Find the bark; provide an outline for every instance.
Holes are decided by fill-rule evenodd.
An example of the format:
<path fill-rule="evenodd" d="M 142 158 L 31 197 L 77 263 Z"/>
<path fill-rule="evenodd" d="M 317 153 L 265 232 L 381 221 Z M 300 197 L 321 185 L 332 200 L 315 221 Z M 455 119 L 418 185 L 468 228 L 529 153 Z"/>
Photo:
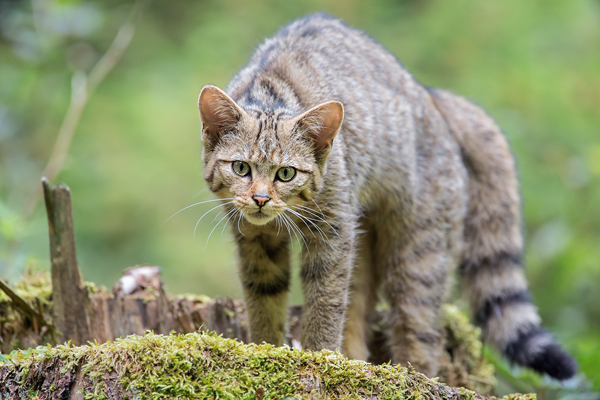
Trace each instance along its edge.
<path fill-rule="evenodd" d="M 64 184 L 51 187 L 47 179 L 42 179 L 49 229 L 54 322 L 60 339 L 70 340 L 75 344 L 84 344 L 93 338 L 92 332 L 91 307 L 87 289 L 84 284 L 77 262 L 73 225 L 70 189 Z"/>

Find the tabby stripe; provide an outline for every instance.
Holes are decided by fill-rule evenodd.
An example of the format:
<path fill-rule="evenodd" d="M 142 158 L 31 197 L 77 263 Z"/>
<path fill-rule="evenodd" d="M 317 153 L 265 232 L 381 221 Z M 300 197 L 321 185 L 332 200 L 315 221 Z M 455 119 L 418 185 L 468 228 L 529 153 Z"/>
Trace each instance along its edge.
<path fill-rule="evenodd" d="M 212 187 L 211 185 L 210 190 L 214 193 L 216 193 L 221 190 L 224 186 L 225 185 L 221 182 L 220 181 L 216 187 Z"/>
<path fill-rule="evenodd" d="M 518 362 L 521 364 L 525 364 L 531 356 L 531 340 L 537 336 L 549 336 L 549 333 L 542 328 L 541 327 L 532 325 L 527 329 L 519 333 L 518 337 L 514 340 L 506 345 L 503 352 L 511 361 Z"/>
<path fill-rule="evenodd" d="M 267 81 L 263 83 L 263 87 L 266 89 L 274 104 L 280 106 L 278 107 L 284 108 L 287 106 L 281 97 L 276 91 L 272 84 L 272 83 Z"/>
<path fill-rule="evenodd" d="M 267 60 L 268 60 L 271 55 L 272 51 L 276 48 L 276 45 L 277 44 L 273 43 L 262 52 L 260 60 L 258 62 L 258 69 L 261 70 L 265 69 Z"/>
<path fill-rule="evenodd" d="M 439 343 L 441 340 L 441 335 L 438 333 L 429 333 L 417 330 L 415 330 L 408 328 L 408 332 L 412 334 L 419 342 L 428 344 L 433 345 Z"/>
<path fill-rule="evenodd" d="M 309 200 L 309 199 L 305 193 L 303 192 L 301 192 L 298 194 L 299 196 L 303 201 L 308 202 Z"/>
<path fill-rule="evenodd" d="M 516 304 L 524 304 L 531 303 L 532 299 L 528 290 L 523 290 L 512 294 L 504 296 L 498 296 L 488 299 L 485 303 L 475 315 L 475 321 L 477 325 L 483 326 L 489 319 L 493 315 L 502 315 L 502 308 L 507 305 Z"/>
<path fill-rule="evenodd" d="M 283 277 L 276 277 L 271 280 L 266 282 L 246 281 L 244 283 L 245 288 L 254 295 L 261 296 L 273 296 L 289 290 L 290 283 L 289 276 Z"/>
<path fill-rule="evenodd" d="M 503 250 L 505 251 L 500 251 L 491 256 L 481 258 L 474 260 L 466 260 L 461 263 L 459 267 L 459 271 L 464 274 L 473 274 L 483 270 L 497 269 L 509 267 L 522 267 L 522 259 L 521 252 L 509 251 Z"/>
<path fill-rule="evenodd" d="M 437 270 L 429 272 L 428 274 L 420 274 L 421 271 L 417 272 L 418 273 L 407 271 L 406 276 L 409 280 L 417 282 L 427 289 L 431 289 L 435 286 L 439 286 L 442 287 L 446 281 L 447 275 L 447 270 Z"/>

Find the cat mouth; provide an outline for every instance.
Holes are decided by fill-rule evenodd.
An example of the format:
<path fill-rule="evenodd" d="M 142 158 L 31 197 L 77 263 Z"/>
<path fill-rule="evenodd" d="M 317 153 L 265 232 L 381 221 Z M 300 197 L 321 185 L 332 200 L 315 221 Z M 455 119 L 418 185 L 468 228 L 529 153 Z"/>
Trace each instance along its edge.
<path fill-rule="evenodd" d="M 246 219 L 251 223 L 257 225 L 263 225 L 271 221 L 274 217 L 273 215 L 267 214 L 261 210 L 256 211 L 258 212 L 250 213 L 246 214 Z"/>

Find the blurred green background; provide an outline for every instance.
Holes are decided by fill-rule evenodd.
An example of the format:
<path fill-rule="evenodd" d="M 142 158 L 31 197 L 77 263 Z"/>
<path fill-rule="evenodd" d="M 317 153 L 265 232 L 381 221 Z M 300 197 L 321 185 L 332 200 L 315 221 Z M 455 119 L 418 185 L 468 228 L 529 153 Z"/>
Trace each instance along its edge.
<path fill-rule="evenodd" d="M 235 72 L 243 66 L 258 44 L 282 25 L 311 12 L 326 11 L 363 30 L 385 45 L 423 84 L 447 88 L 480 104 L 497 120 L 509 139 L 517 160 L 522 192 L 529 283 L 545 324 L 577 358 L 587 378 L 571 384 L 581 398 L 599 398 L 585 388 L 586 380 L 600 391 L 600 61 L 600 2 L 591 0 L 482 0 L 360 1 L 356 0 L 290 1 L 180 0 L 150 3 L 135 19 L 135 34 L 129 48 L 87 102 L 58 180 L 71 186 L 79 262 L 85 279 L 111 287 L 126 266 L 144 263 L 160 265 L 169 291 L 241 297 L 230 238 L 217 228 L 204 250 L 217 210 L 204 217 L 193 234 L 197 219 L 211 208 L 211 203 L 190 207 L 167 221 L 172 214 L 191 204 L 212 198 L 201 177 L 200 125 L 196 105 L 200 88 L 209 83 L 224 87 Z M 13 1 L 0 0 L 0 277 L 14 282 L 27 266 L 49 269 L 47 229 L 43 205 L 39 202 L 30 218 L 25 210 L 49 158 L 70 101 L 72 75 L 88 72 L 106 51 L 134 5 L 127 1 Z M 504 379 L 517 389 L 520 379 L 549 398 L 574 396 L 571 392 L 552 389 L 552 383 L 512 369 Z M 292 301 L 302 301 L 296 283 Z"/>

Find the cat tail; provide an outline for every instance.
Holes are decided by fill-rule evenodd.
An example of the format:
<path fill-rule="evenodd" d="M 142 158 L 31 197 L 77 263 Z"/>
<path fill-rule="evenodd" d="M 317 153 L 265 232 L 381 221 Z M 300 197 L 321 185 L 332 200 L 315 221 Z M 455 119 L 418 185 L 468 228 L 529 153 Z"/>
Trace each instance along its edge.
<path fill-rule="evenodd" d="M 493 120 L 480 109 L 465 99 L 445 91 L 429 89 L 434 103 L 443 115 L 461 148 L 463 159 L 469 174 L 469 201 L 464 230 L 465 245 L 462 262 L 459 268 L 462 290 L 466 292 L 476 324 L 481 327 L 484 339 L 514 362 L 561 380 L 571 378 L 577 371 L 577 363 L 556 342 L 552 335 L 540 326 L 541 320 L 531 298 L 524 272 L 522 257 L 523 249 L 521 229 L 520 200 L 513 158 L 505 138 Z"/>

